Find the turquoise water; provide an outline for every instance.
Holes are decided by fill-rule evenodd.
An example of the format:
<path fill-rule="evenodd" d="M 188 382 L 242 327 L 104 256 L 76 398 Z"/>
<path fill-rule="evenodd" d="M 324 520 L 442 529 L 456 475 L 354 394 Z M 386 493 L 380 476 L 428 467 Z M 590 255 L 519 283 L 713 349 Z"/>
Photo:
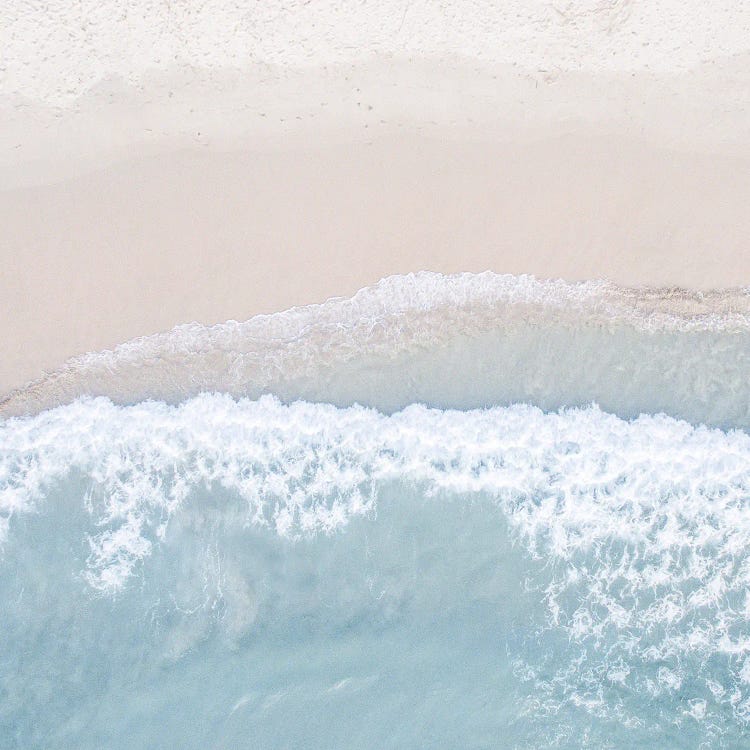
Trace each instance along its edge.
<path fill-rule="evenodd" d="M 740 324 L 661 325 L 654 331 L 629 323 L 526 322 L 534 336 L 506 324 L 439 343 L 430 338 L 385 360 L 375 346 L 284 381 L 277 395 L 235 395 L 208 393 L 145 401 L 113 389 L 112 397 L 87 397 L 23 418 L 0 421 L 0 748 L 584 748 L 741 748 L 750 742 L 750 439 L 748 435 L 747 334 Z M 333 403 L 294 400 L 313 386 Z M 409 404 L 411 388 L 433 405 Z"/>
<path fill-rule="evenodd" d="M 14 509 L 6 528 L 0 578 L 3 612 L 1 733 L 4 747 L 543 747 L 739 747 L 745 734 L 750 695 L 747 586 L 750 579 L 750 438 L 744 433 L 696 428 L 664 416 L 625 421 L 594 408 L 551 414 L 525 405 L 471 412 L 430 410 L 416 405 L 391 416 L 364 409 L 205 395 L 175 407 L 154 403 L 120 408 L 103 399 L 85 401 L 3 427 L 3 502 Z"/>

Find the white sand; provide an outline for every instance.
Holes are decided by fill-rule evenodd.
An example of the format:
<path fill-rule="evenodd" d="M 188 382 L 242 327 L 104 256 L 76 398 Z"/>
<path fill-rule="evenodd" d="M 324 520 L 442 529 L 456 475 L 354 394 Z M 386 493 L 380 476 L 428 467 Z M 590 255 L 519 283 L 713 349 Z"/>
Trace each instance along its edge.
<path fill-rule="evenodd" d="M 194 13 L 143 3 L 144 19 L 112 2 L 73 10 L 60 0 L 41 14 L 18 1 L 5 10 L 5 66 L 0 84 L 0 292 L 0 395 L 61 364 L 68 357 L 188 321 L 217 322 L 352 293 L 388 274 L 428 269 L 446 272 L 490 270 L 574 279 L 606 277 L 623 284 L 711 288 L 750 284 L 750 15 L 743 7 L 660 2 L 645 8 L 620 0 L 571 4 L 453 4 L 438 18 L 433 4 L 381 4 L 379 11 L 337 11 L 333 4 L 289 5 L 272 13 L 215 0 Z"/>

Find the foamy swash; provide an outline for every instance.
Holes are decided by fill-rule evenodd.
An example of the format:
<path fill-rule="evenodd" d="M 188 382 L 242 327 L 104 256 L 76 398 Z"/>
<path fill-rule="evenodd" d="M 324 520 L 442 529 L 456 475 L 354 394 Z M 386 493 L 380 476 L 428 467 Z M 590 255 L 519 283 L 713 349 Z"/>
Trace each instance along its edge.
<path fill-rule="evenodd" d="M 0 421 L 0 557 L 0 748 L 405 748 L 523 748 L 742 747 L 750 727 L 750 436 L 728 426 L 748 424 L 748 314 L 746 293 L 662 294 L 621 290 L 603 283 L 571 285 L 511 277 L 422 275 L 388 280 L 354 297 L 238 324 L 184 327 L 79 359 L 6 402 L 7 413 L 63 404 L 34 415 Z"/>
<path fill-rule="evenodd" d="M 388 278 L 348 299 L 332 299 L 325 303 L 208 327 L 194 323 L 71 360 L 60 370 L 9 396 L 0 405 L 0 416 L 34 413 L 85 395 L 102 395 L 122 404 L 154 399 L 175 403 L 205 391 L 255 398 L 269 392 L 286 401 L 303 399 L 345 406 L 358 403 L 390 412 L 417 401 L 442 408 L 468 408 L 524 402 L 548 409 L 597 403 L 605 410 L 627 417 L 663 411 L 674 416 L 718 426 L 746 426 L 750 421 L 750 392 L 746 386 L 750 372 L 750 295 L 742 289 L 708 293 L 620 288 L 605 282 L 568 283 L 486 273 L 449 276 L 426 273 Z"/>

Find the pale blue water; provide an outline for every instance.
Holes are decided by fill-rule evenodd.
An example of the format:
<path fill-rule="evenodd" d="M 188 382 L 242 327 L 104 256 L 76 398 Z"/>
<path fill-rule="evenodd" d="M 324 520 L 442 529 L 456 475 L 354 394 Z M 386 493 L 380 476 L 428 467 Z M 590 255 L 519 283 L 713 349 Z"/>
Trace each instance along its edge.
<path fill-rule="evenodd" d="M 639 373 L 643 387 L 614 387 L 586 346 L 563 346 L 552 328 L 534 341 L 546 341 L 562 372 L 587 371 L 615 415 L 593 405 L 559 411 L 560 405 L 583 398 L 575 379 L 544 382 L 530 365 L 541 356 L 500 332 L 405 358 L 347 360 L 346 370 L 330 371 L 317 387 L 340 390 L 345 371 L 352 389 L 366 390 L 382 409 L 208 394 L 126 405 L 88 397 L 29 418 L 0 421 L 0 748 L 230 748 L 741 748 L 750 744 L 750 442 L 747 416 L 747 333 L 719 328 L 694 333 L 593 328 L 609 358 L 621 346 L 623 372 Z M 527 404 L 458 410 L 412 405 L 392 412 L 396 397 L 381 373 L 401 370 L 404 388 L 429 388 L 432 402 L 445 407 L 454 393 L 470 402 L 510 356 L 506 369 L 543 409 Z M 696 358 L 694 368 L 653 375 L 653 352 L 685 362 L 696 352 L 717 352 L 716 362 Z M 644 399 L 669 405 L 693 424 L 660 413 L 633 418 Z M 583 328 L 565 341 L 591 342 L 592 333 Z M 496 402 L 518 400 L 497 378 L 492 388 L 506 388 Z M 456 356 L 474 346 L 459 375 Z"/>

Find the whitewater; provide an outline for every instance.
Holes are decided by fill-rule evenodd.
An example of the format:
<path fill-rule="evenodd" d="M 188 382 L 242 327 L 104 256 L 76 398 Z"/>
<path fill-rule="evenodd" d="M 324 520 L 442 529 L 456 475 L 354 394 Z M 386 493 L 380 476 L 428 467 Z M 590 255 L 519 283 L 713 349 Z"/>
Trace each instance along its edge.
<path fill-rule="evenodd" d="M 573 285 L 521 277 L 422 274 L 389 279 L 351 298 L 216 327 L 189 326 L 82 357 L 5 400 L 0 428 L 0 747 L 5 748 L 667 748 L 739 748 L 750 734 L 750 422 L 748 293 L 624 290 L 602 282 Z"/>

